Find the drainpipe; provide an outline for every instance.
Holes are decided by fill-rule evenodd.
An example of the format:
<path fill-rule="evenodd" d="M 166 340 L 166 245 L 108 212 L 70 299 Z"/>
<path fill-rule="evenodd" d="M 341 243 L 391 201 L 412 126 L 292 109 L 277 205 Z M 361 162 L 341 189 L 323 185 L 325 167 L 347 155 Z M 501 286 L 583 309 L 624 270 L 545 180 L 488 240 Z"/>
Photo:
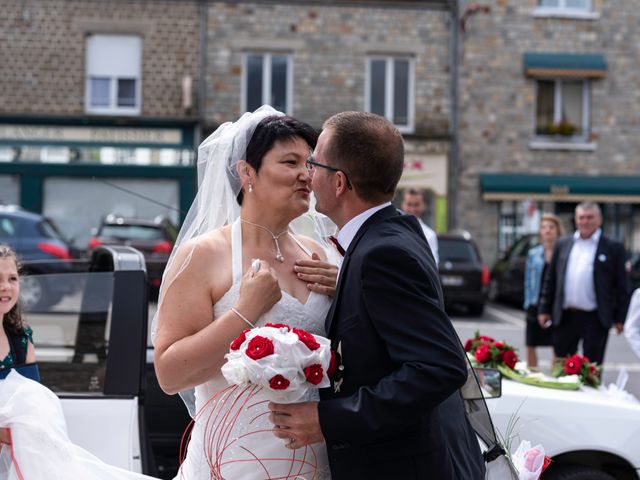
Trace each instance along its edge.
<path fill-rule="evenodd" d="M 459 160 L 459 140 L 458 136 L 459 120 L 459 33 L 460 26 L 459 17 L 459 0 L 450 0 L 451 15 L 450 24 L 450 90 L 451 104 L 449 132 L 451 140 L 449 155 L 448 188 L 447 215 L 449 231 L 457 227 L 458 182 Z"/>
<path fill-rule="evenodd" d="M 200 144 L 202 135 L 202 128 L 204 127 L 206 118 L 206 110 L 205 112 L 206 101 L 205 97 L 206 93 L 207 52 L 208 1 L 209 0 L 199 0 L 199 41 L 200 45 L 199 52 L 199 57 L 198 94 L 198 110 L 197 114 L 199 123 L 199 127 L 196 133 L 195 143 L 196 147 Z"/>

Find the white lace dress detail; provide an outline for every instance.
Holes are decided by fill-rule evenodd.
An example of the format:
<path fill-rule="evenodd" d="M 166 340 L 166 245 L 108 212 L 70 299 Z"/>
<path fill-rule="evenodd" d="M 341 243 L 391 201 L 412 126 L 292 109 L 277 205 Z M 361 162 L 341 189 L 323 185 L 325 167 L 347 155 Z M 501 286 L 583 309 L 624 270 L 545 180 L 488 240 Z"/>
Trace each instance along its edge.
<path fill-rule="evenodd" d="M 293 451 L 285 447 L 285 441 L 275 437 L 271 431 L 273 425 L 269 422 L 266 396 L 255 389 L 249 391 L 238 388 L 220 395 L 229 385 L 219 372 L 214 378 L 195 388 L 196 418 L 186 458 L 176 479 L 185 480 L 223 479 L 228 480 L 265 480 L 269 479 L 290 480 L 330 480 L 330 475 L 325 444 L 319 444 L 307 449 L 302 448 Z M 269 323 L 283 323 L 324 336 L 324 322 L 331 303 L 329 297 L 312 292 L 304 304 L 283 290 L 281 300 L 257 321 L 256 327 Z M 214 317 L 217 318 L 229 310 L 238 300 L 242 274 L 242 243 L 240 222 L 236 221 L 232 227 L 232 262 L 233 282 L 231 287 L 214 306 Z M 219 413 L 233 410 L 235 417 L 224 425 L 225 432 L 213 431 L 211 425 L 220 423 Z M 313 390 L 306 400 L 319 399 L 317 390 Z M 299 243 L 300 247 L 310 256 L 309 251 Z"/>

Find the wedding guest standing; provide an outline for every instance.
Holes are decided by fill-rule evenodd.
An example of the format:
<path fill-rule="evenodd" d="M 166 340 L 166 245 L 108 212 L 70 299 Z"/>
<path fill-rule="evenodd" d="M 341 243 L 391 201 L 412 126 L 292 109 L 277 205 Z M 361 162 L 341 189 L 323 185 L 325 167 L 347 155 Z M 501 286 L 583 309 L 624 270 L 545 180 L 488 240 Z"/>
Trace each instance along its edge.
<path fill-rule="evenodd" d="M 35 351 L 32 339 L 32 330 L 23 322 L 19 300 L 20 291 L 17 256 L 13 250 L 6 246 L 0 245 L 0 318 L 2 322 L 2 328 L 0 332 L 0 368 L 4 369 L 19 364 L 35 362 Z M 8 429 L 0 428 L 0 444 L 10 442 Z"/>
<path fill-rule="evenodd" d="M 575 354 L 581 340 L 583 354 L 593 361 L 602 364 L 610 327 L 615 326 L 618 333 L 622 333 L 627 310 L 628 294 L 628 283 L 625 265 L 626 256 L 623 244 L 604 235 L 601 230 L 602 218 L 598 204 L 584 201 L 575 208 L 576 233 L 558 240 L 543 285 L 539 305 L 539 323 L 544 324 L 550 319 L 554 327 L 553 339 L 555 355 L 559 357 Z"/>
<path fill-rule="evenodd" d="M 526 312 L 526 331 L 527 363 L 530 368 L 534 369 L 538 367 L 537 346 L 552 346 L 552 327 L 549 323 L 541 325 L 538 321 L 538 303 L 542 281 L 552 257 L 554 247 L 559 236 L 563 235 L 564 231 L 560 219 L 556 216 L 546 212 L 541 218 L 539 232 L 540 244 L 529 250 L 526 263 L 524 281 L 524 308 Z M 552 355 L 552 364 L 555 359 Z"/>
<path fill-rule="evenodd" d="M 439 261 L 438 250 L 438 242 L 436 232 L 427 225 L 422 219 L 427 207 L 427 204 L 423 192 L 416 189 L 410 188 L 403 191 L 403 199 L 401 209 L 408 214 L 413 215 L 417 218 L 429 245 L 436 264 L 437 265 Z"/>

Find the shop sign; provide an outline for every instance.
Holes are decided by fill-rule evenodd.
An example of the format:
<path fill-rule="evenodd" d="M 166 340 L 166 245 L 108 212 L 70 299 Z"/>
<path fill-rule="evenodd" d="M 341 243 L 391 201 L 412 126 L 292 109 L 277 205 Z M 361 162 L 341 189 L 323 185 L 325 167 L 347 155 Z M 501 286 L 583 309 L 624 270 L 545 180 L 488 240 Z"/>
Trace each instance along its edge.
<path fill-rule="evenodd" d="M 77 143 L 101 145 L 106 144 L 114 145 L 121 144 L 152 144 L 168 146 L 174 146 L 182 144 L 182 131 L 178 129 L 143 128 L 105 127 L 79 127 L 57 126 L 23 125 L 0 124 L 0 142 L 34 142 Z"/>

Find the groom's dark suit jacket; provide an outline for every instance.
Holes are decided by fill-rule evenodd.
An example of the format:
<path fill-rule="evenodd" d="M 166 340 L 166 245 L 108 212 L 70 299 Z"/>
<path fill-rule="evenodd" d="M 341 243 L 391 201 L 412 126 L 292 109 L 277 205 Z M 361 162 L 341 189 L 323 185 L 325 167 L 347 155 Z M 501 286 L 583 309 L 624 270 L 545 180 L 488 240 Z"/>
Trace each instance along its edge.
<path fill-rule="evenodd" d="M 342 266 L 335 299 L 325 322 L 331 341 L 340 342 L 345 376 L 339 392 L 331 388 L 322 390 L 319 411 L 320 422 L 327 445 L 333 480 L 411 479 L 466 480 L 483 479 L 485 467 L 476 437 L 467 419 L 459 390 L 468 376 L 463 350 L 450 320 L 444 312 L 442 295 L 437 268 L 418 222 L 411 216 L 399 214 L 392 205 L 375 213 L 360 229 L 347 250 Z"/>

